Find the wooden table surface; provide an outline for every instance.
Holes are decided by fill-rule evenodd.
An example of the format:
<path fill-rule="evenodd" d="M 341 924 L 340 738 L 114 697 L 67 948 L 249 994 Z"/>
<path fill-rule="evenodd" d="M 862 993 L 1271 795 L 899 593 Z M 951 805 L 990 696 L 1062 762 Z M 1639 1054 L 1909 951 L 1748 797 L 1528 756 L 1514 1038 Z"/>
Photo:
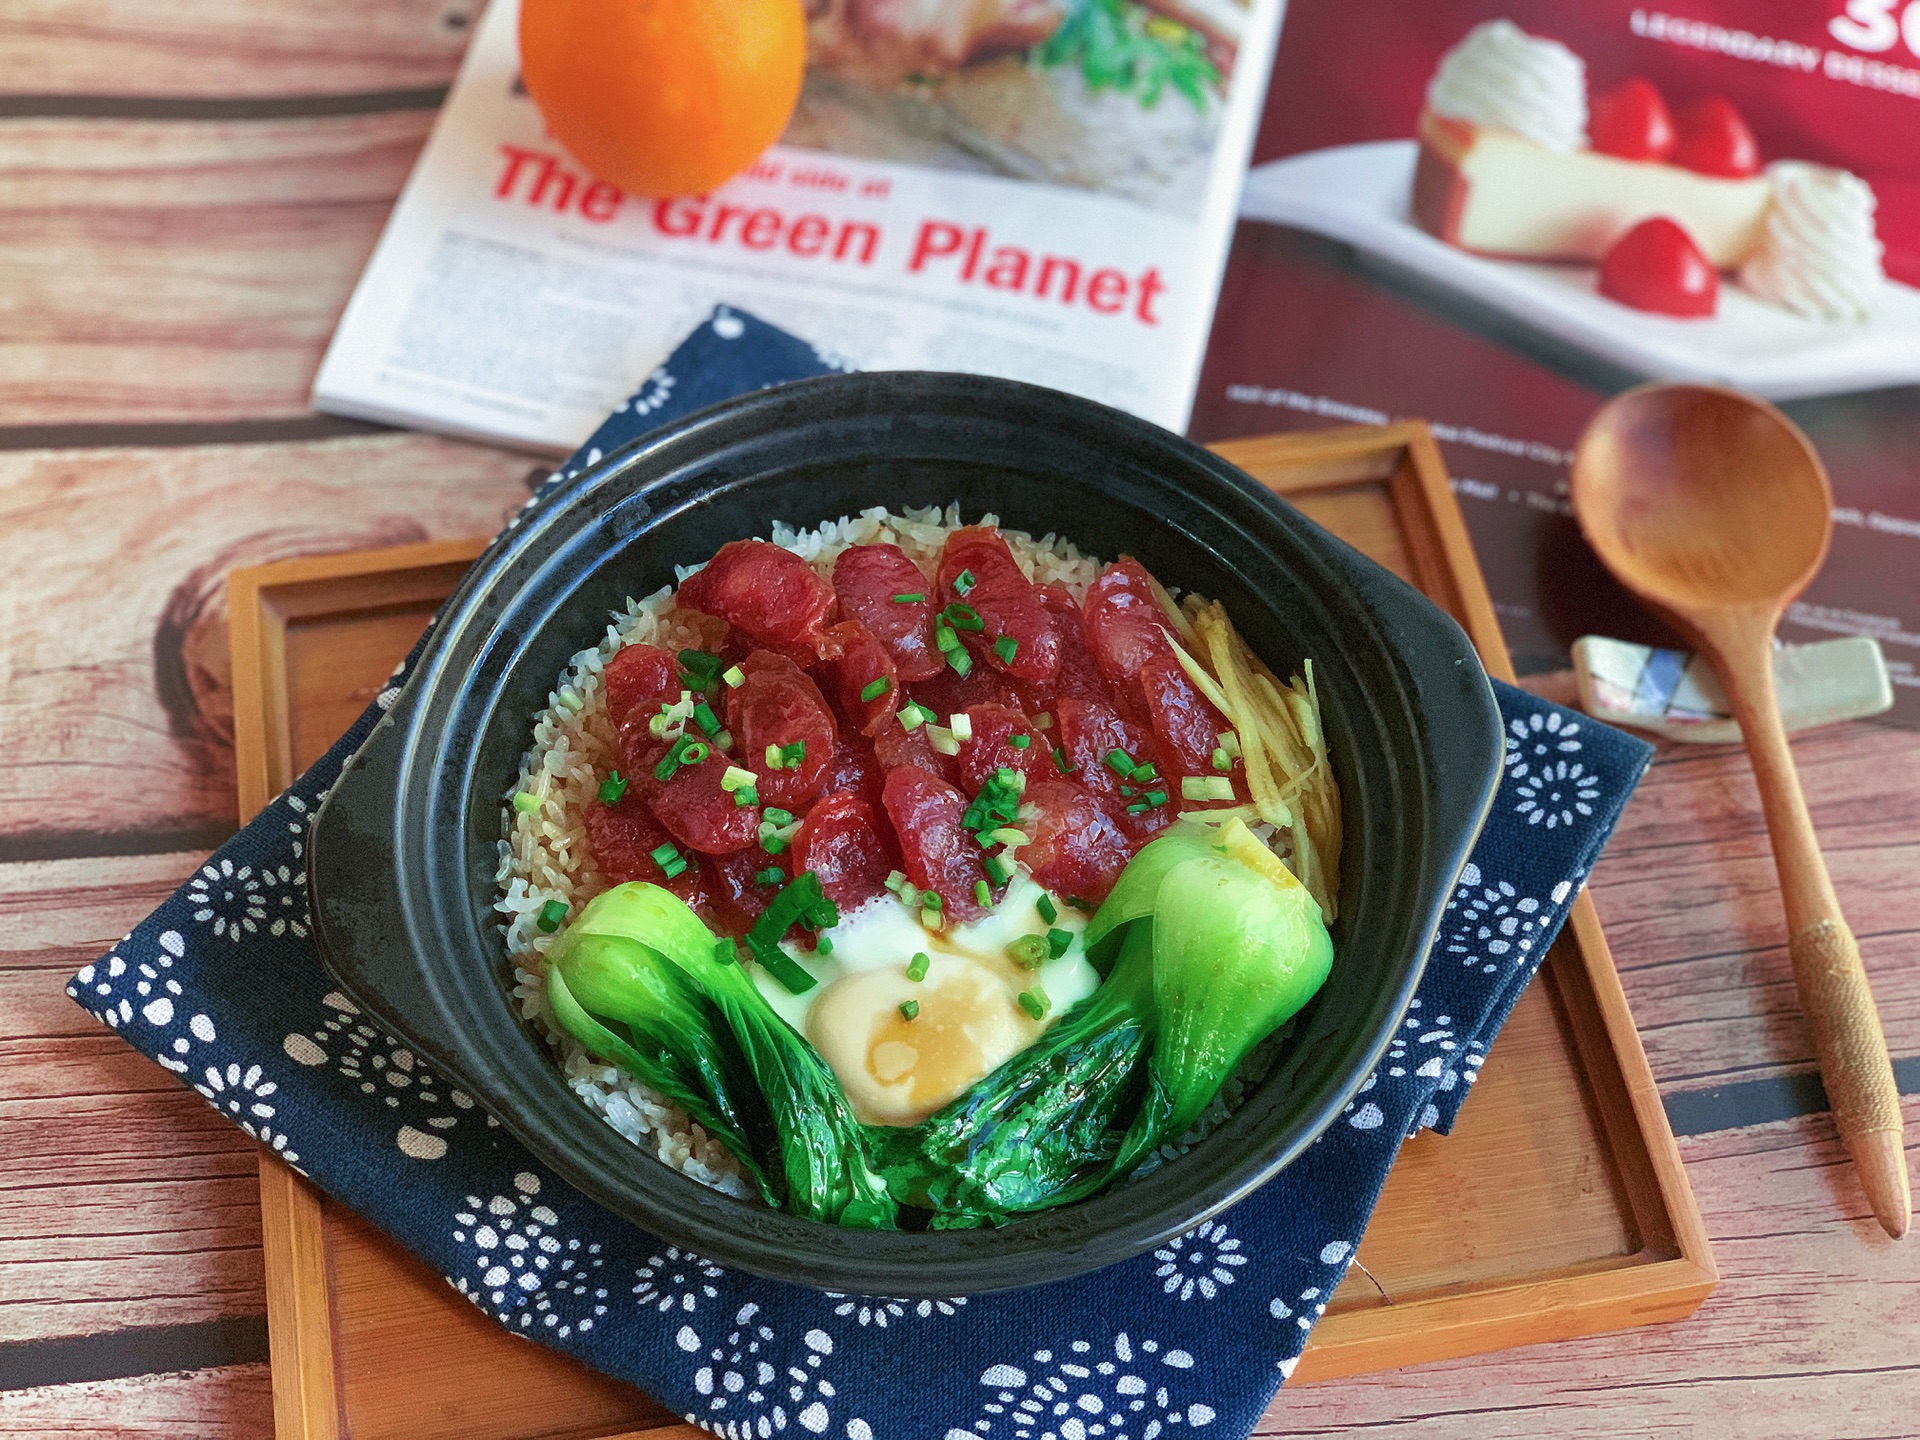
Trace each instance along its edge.
<path fill-rule="evenodd" d="M 305 396 L 323 345 L 431 122 L 474 19 L 477 0 L 5 0 L 0 10 L 0 896 L 0 1434 L 254 1436 L 271 1432 L 254 1148 L 195 1097 L 69 1004 L 63 983 L 166 895 L 234 825 L 222 577 L 233 567 L 292 555 L 490 532 L 525 493 L 533 464 L 524 456 L 313 416 Z M 1574 1435 L 1911 1436 L 1920 1434 L 1920 1241 L 1889 1243 L 1870 1219 L 1824 1110 L 1807 1030 L 1795 1010 L 1772 870 L 1751 779 L 1737 751 L 1666 746 L 1592 883 L 1715 1246 L 1724 1280 L 1692 1322 L 1282 1393 L 1262 1432 L 1314 1436 L 1415 1426 L 1431 1437 Z M 1897 1061 L 1912 1134 L 1919 1135 L 1920 733 L 1855 723 L 1809 735 L 1794 745 L 1840 893 L 1861 941 Z"/>

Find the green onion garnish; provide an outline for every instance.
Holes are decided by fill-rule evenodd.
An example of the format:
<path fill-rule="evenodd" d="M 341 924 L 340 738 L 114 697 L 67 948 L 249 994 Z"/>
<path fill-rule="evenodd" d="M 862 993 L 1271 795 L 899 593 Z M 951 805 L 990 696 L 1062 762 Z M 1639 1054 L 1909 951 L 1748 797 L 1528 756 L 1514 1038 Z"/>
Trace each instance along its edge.
<path fill-rule="evenodd" d="M 598 790 L 598 797 L 602 803 L 610 806 L 618 803 L 626 792 L 629 783 L 616 769 L 601 784 Z"/>
<path fill-rule="evenodd" d="M 972 607 L 954 602 L 941 611 L 941 618 L 958 630 L 977 633 L 984 630 L 985 621 Z"/>
<path fill-rule="evenodd" d="M 1068 775 L 1075 773 L 1076 768 L 1065 754 L 1063 747 L 1055 746 L 1051 752 L 1054 764 L 1061 774 Z"/>
<path fill-rule="evenodd" d="M 1042 891 L 1036 902 L 1036 908 L 1044 922 L 1051 926 L 1058 920 L 1058 910 L 1051 896 Z"/>
<path fill-rule="evenodd" d="M 1232 761 L 1223 747 L 1216 747 L 1210 758 L 1213 769 L 1220 771 L 1231 771 Z"/>
<path fill-rule="evenodd" d="M 1006 861 L 999 855 L 989 855 L 984 857 L 983 864 L 989 876 L 996 885 L 1006 885 L 1012 877 L 1012 870 Z"/>
<path fill-rule="evenodd" d="M 711 747 L 703 742 L 682 735 L 654 767 L 655 778 L 663 782 L 671 779 L 682 765 L 695 765 L 704 761 L 711 754 Z"/>
<path fill-rule="evenodd" d="M 1104 763 L 1117 774 L 1123 777 L 1131 776 L 1136 767 L 1134 761 L 1122 748 L 1114 747 L 1104 758 Z"/>
<path fill-rule="evenodd" d="M 1137 765 L 1129 777 L 1135 782 L 1144 784 L 1159 778 L 1159 773 L 1156 766 L 1151 763 Z"/>
<path fill-rule="evenodd" d="M 1042 988 L 1036 986 L 1031 990 L 1021 992 L 1017 997 L 1018 1004 L 1029 1016 L 1037 1021 L 1043 1019 L 1051 1008 L 1051 1001 Z"/>
<path fill-rule="evenodd" d="M 1072 944 L 1073 936 L 1070 932 L 1057 928 L 1050 928 L 1047 932 L 1045 938 L 1049 958 L 1060 958 Z"/>
<path fill-rule="evenodd" d="M 949 665 L 960 677 L 964 678 L 969 674 L 972 668 L 972 659 L 963 648 L 947 652 L 946 658 Z"/>
<path fill-rule="evenodd" d="M 1018 641 L 1013 637 L 1004 634 L 995 639 L 993 646 L 995 652 L 1003 662 L 1010 664 L 1014 659 L 1018 650 Z"/>
<path fill-rule="evenodd" d="M 910 999 L 900 1003 L 898 1009 L 903 1018 L 909 1021 L 916 1019 L 920 1009 L 919 1001 Z"/>
<path fill-rule="evenodd" d="M 528 791 L 519 791 L 514 794 L 512 801 L 513 807 L 516 812 L 522 814 L 531 814 L 537 812 L 541 807 L 542 801 L 538 796 Z"/>
<path fill-rule="evenodd" d="M 704 733 L 710 737 L 717 736 L 722 728 L 721 722 L 708 704 L 703 701 L 696 705 L 693 714 L 694 721 Z"/>
<path fill-rule="evenodd" d="M 666 842 L 654 848 L 650 853 L 651 858 L 659 865 L 663 867 L 674 859 L 678 858 L 678 851 L 672 843 Z"/>
<path fill-rule="evenodd" d="M 771 866 L 754 874 L 755 883 L 762 886 L 780 884 L 786 877 L 786 873 L 781 867 Z"/>
<path fill-rule="evenodd" d="M 1167 803 L 1168 796 L 1166 790 L 1154 789 L 1145 792 L 1143 798 L 1148 808 L 1155 808 L 1163 806 Z M 1225 798 L 1232 799 L 1230 787 L 1229 792 Z"/>
<path fill-rule="evenodd" d="M 964 598 L 978 584 L 970 569 L 963 569 L 953 582 L 954 592 Z"/>
<path fill-rule="evenodd" d="M 833 948 L 831 938 L 823 934 L 816 938 L 816 953 L 820 955 L 831 955 Z"/>
<path fill-rule="evenodd" d="M 777 827 L 781 827 L 792 823 L 795 817 L 787 810 L 777 807 L 769 807 L 764 813 L 764 820 Z"/>
<path fill-rule="evenodd" d="M 905 592 L 895 594 L 892 598 L 895 603 L 906 604 L 923 603 L 928 598 L 924 592 Z"/>
<path fill-rule="evenodd" d="M 730 937 L 721 937 L 716 941 L 714 958 L 718 964 L 737 963 L 739 958 L 736 942 Z"/>
<path fill-rule="evenodd" d="M 568 904 L 557 899 L 546 902 L 539 911 L 536 920 L 537 928 L 546 933 L 552 933 L 558 930 L 568 911 Z"/>
<path fill-rule="evenodd" d="M 1032 736 L 1017 733 L 1009 736 L 1009 742 L 1014 748 L 1022 750 L 1029 748 L 1031 744 Z"/>
<path fill-rule="evenodd" d="M 678 651 L 677 659 L 684 670 L 706 682 L 710 681 L 720 670 L 720 657 L 711 653 L 691 648 Z"/>
<path fill-rule="evenodd" d="M 732 793 L 736 793 L 741 790 L 754 788 L 757 778 L 754 773 L 741 767 L 729 764 L 722 776 L 721 785 L 723 790 Z"/>
<path fill-rule="evenodd" d="M 1231 780 L 1225 776 L 1184 776 L 1181 781 L 1181 794 L 1184 799 L 1196 801 L 1233 801 L 1235 797 Z"/>
<path fill-rule="evenodd" d="M 805 759 L 806 753 L 806 742 L 802 740 L 783 745 L 780 752 L 783 760 L 789 768 L 798 768 Z"/>
<path fill-rule="evenodd" d="M 1091 914 L 1095 912 L 1098 907 L 1094 902 L 1078 896 L 1069 896 L 1066 901 L 1069 906 L 1083 913 Z"/>
<path fill-rule="evenodd" d="M 862 702 L 871 702 L 879 699 L 886 695 L 891 688 L 892 683 L 890 678 L 884 675 L 875 679 L 862 688 L 860 692 L 860 698 Z"/>
<path fill-rule="evenodd" d="M 776 895 L 747 934 L 747 943 L 755 956 L 775 979 L 793 994 L 801 993 L 815 986 L 815 979 L 780 948 L 780 942 L 794 923 L 820 909 L 826 902 L 818 875 L 811 870 L 798 875 Z M 784 872 L 775 869 L 761 872 L 754 878 L 764 884 L 769 873 L 778 879 Z"/>
<path fill-rule="evenodd" d="M 737 806 L 743 808 L 751 807 L 760 804 L 756 786 L 748 785 L 742 787 L 734 792 L 734 799 Z"/>
<path fill-rule="evenodd" d="M 974 887 L 976 903 L 985 908 L 990 907 L 992 903 L 991 890 L 986 880 L 976 880 Z"/>
<path fill-rule="evenodd" d="M 1152 807 L 1143 802 L 1137 802 L 1126 805 L 1126 813 L 1131 814 L 1140 814 Z"/>
<path fill-rule="evenodd" d="M 898 720 L 904 731 L 910 733 L 923 724 L 930 716 L 930 712 L 926 711 L 916 703 L 910 703 L 899 712 Z"/>
<path fill-rule="evenodd" d="M 707 743 L 699 741 L 688 741 L 680 750 L 680 763 L 689 766 L 704 762 L 711 753 L 711 748 Z"/>
<path fill-rule="evenodd" d="M 924 981 L 930 966 L 930 958 L 926 952 L 916 952 L 911 959 L 906 969 L 906 975 L 909 980 L 918 983 Z"/>
<path fill-rule="evenodd" d="M 745 677 L 743 669 L 737 664 L 728 668 L 721 677 L 728 687 L 737 688 L 744 683 Z"/>
<path fill-rule="evenodd" d="M 784 763 L 781 746 L 770 744 L 766 747 L 764 758 L 767 768 L 775 770 L 784 768 Z"/>
<path fill-rule="evenodd" d="M 688 869 L 688 863 L 684 857 L 676 856 L 670 861 L 661 867 L 666 878 L 671 879 L 676 878 Z"/>
<path fill-rule="evenodd" d="M 951 653 L 959 649 L 962 643 L 955 629 L 943 617 L 936 623 L 935 634 L 936 645 L 942 652 Z"/>
<path fill-rule="evenodd" d="M 1006 945 L 1006 954 L 1017 964 L 1026 969 L 1037 969 L 1047 959 L 1048 945 L 1046 938 L 1041 935 L 1030 934 L 1020 936 Z"/>
<path fill-rule="evenodd" d="M 764 853 L 776 856 L 787 852 L 789 841 L 776 833 L 769 832 L 760 838 L 760 844 Z"/>
<path fill-rule="evenodd" d="M 943 899 L 936 891 L 928 890 L 922 894 L 922 904 L 925 909 L 939 913 L 943 908 Z"/>

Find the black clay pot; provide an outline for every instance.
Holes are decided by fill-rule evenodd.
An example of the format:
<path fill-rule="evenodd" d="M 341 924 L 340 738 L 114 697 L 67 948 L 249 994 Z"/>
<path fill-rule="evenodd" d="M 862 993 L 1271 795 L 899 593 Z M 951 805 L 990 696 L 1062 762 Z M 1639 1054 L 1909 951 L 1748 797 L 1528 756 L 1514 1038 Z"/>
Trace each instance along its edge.
<path fill-rule="evenodd" d="M 1272 1177 L 1332 1123 L 1378 1061 L 1409 1006 L 1440 914 L 1488 806 L 1500 763 L 1500 725 L 1489 683 L 1464 633 L 1426 599 L 1199 446 L 1126 414 L 1047 389 L 970 376 L 882 372 L 805 381 L 746 396 L 688 418 L 562 482 L 477 562 L 449 603 L 408 685 L 334 788 L 315 825 L 310 872 L 317 935 L 328 964 L 355 1000 L 485 1105 L 545 1163 L 596 1200 L 660 1237 L 747 1272 L 849 1292 L 941 1297 L 1052 1281 L 1125 1259 L 1195 1225 Z M 510 1005 L 504 947 L 492 913 L 502 797 L 515 782 L 533 716 L 572 654 L 601 638 L 611 609 L 674 580 L 674 564 L 702 561 L 729 539 L 766 535 L 775 519 L 804 527 L 864 509 L 956 501 L 969 520 L 991 510 L 1012 528 L 1063 532 L 1094 557 L 1133 554 L 1167 584 L 1222 600 L 1248 642 L 1283 676 L 1312 656 L 1345 810 L 1343 880 L 1333 976 L 1301 1017 L 1279 1067 L 1230 1120 L 1184 1157 L 1094 1199 L 994 1231 L 859 1232 L 797 1219 L 705 1189 L 640 1152 L 585 1108 Z"/>

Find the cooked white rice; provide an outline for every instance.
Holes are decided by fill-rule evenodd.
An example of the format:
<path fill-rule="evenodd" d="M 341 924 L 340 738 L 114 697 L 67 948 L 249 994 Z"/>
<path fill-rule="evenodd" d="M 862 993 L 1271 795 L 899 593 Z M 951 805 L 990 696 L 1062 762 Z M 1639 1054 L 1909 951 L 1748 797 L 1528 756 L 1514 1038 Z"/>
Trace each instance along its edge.
<path fill-rule="evenodd" d="M 524 1017 L 551 1045 L 573 1090 L 622 1136 L 688 1176 L 737 1196 L 752 1193 L 734 1157 L 687 1116 L 621 1068 L 596 1062 L 551 1019 L 540 958 L 555 937 L 538 930 L 535 917 L 548 902 L 559 899 L 573 913 L 608 886 L 588 847 L 583 816 L 603 777 L 616 763 L 614 730 L 606 712 L 603 669 L 623 645 L 642 641 L 670 650 L 716 646 L 725 628 L 710 618 L 675 607 L 672 588 L 664 588 L 615 612 L 600 643 L 574 655 L 532 725 L 531 742 L 512 793 L 532 793 L 542 804 L 528 814 L 505 802 L 497 879 L 503 893 L 495 905 L 514 967 L 513 995 Z M 957 505 L 893 512 L 878 507 L 801 532 L 776 522 L 769 539 L 812 563 L 826 577 L 841 551 L 858 543 L 895 542 L 930 575 L 935 571 L 948 533 L 962 524 Z M 1080 600 L 1101 566 L 1058 535 L 1002 530 L 1015 559 L 1036 583 L 1060 581 Z M 680 582 L 700 568 L 678 567 Z M 977 523 L 998 524 L 990 513 Z"/>

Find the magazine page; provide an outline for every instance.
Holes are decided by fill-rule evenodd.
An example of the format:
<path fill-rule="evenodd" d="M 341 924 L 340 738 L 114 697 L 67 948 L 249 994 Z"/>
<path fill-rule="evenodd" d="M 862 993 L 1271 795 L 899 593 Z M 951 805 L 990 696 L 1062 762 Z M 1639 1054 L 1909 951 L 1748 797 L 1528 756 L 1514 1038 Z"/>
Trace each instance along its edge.
<path fill-rule="evenodd" d="M 1831 473 L 1836 499 L 1832 557 L 1780 631 L 1789 643 L 1866 633 L 1880 639 L 1895 686 L 1895 720 L 1920 725 L 1920 126 L 1920 0 L 1703 0 L 1672 11 L 1609 0 L 1569 6 L 1532 0 L 1453 0 L 1396 11 L 1392 26 L 1341 0 L 1294 0 L 1287 17 L 1192 424 L 1201 439 L 1412 416 L 1434 422 L 1517 664 L 1525 674 L 1565 668 L 1570 642 L 1587 633 L 1671 646 L 1679 642 L 1606 575 L 1581 541 L 1566 498 L 1569 452 L 1601 399 L 1649 379 L 1723 382 L 1776 401 L 1810 435 Z M 1689 275 L 1709 292 L 1680 293 Z"/>
<path fill-rule="evenodd" d="M 980 372 L 1051 384 L 1181 429 L 1188 414 L 1279 19 L 1279 0 L 1055 0 L 954 11 L 830 1 L 811 9 L 808 82 L 787 133 L 751 170 L 705 197 L 659 200 L 630 196 L 582 171 L 549 136 L 517 78 L 517 0 L 492 0 L 440 118 L 340 324 L 314 385 L 316 408 L 547 450 L 568 450 L 585 437 L 716 303 L 738 305 L 804 335 L 851 366 Z"/>

